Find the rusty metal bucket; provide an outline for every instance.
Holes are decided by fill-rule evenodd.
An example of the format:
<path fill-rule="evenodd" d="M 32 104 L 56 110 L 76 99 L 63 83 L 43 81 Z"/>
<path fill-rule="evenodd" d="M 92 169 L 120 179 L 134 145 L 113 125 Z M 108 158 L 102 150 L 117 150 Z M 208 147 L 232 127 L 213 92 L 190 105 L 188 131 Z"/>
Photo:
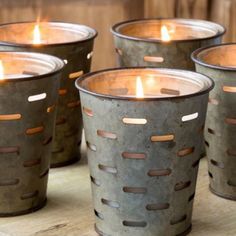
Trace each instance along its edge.
<path fill-rule="evenodd" d="M 216 85 L 213 91 L 211 92 L 209 101 L 207 119 L 205 133 L 205 140 L 207 152 L 209 170 L 210 184 L 210 190 L 215 194 L 222 197 L 233 200 L 236 200 L 236 168 L 235 170 L 236 162 L 236 146 L 235 142 L 236 134 L 236 106 L 235 108 L 236 100 L 236 44 L 225 44 L 221 45 L 218 45 L 197 50 L 192 57 L 196 64 L 196 70 L 201 73 L 206 75 L 212 78 Z"/>
<path fill-rule="evenodd" d="M 170 236 L 187 235 L 191 228 L 192 210 L 203 137 L 203 132 L 209 92 L 214 84 L 210 79 L 202 75 L 188 71 L 164 69 L 138 68 L 128 69 L 111 69 L 93 73 L 83 76 L 75 82 L 80 91 L 86 140 L 88 149 L 88 156 L 96 222 L 95 229 L 98 234 L 104 236 L 112 235 L 121 236 L 147 236 L 166 235 Z M 135 97 L 135 79 L 141 78 L 146 95 L 140 99 Z"/>
<path fill-rule="evenodd" d="M 47 55 L 35 53 L 7 52 L 0 52 L 0 59 L 3 63 L 5 72 L 3 77 L 0 81 L 0 98 L 1 102 L 0 111 L 0 189 L 0 216 L 11 216 L 29 213 L 37 210 L 44 206 L 46 202 L 46 195 L 49 169 L 52 147 L 52 138 L 55 125 L 56 111 L 55 109 L 58 98 L 58 92 L 63 65 L 63 61 L 55 57 Z"/>

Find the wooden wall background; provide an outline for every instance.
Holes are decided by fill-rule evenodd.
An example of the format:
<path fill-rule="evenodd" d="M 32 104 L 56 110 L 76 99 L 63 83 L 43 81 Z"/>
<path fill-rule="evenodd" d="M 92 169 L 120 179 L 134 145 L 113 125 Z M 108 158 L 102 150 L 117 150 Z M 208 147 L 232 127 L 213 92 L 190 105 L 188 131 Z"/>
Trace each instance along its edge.
<path fill-rule="evenodd" d="M 110 27 L 115 23 L 124 20 L 147 17 L 173 17 L 196 18 L 212 20 L 224 24 L 228 29 L 225 41 L 236 41 L 236 0 L 0 0 L 0 23 L 20 21 L 35 20 L 39 17 L 42 19 L 59 21 L 63 21 L 86 24 L 97 29 L 100 35 L 96 40 L 93 64 L 93 69 L 100 69 L 115 66 L 115 56 L 112 36 L 110 33 Z"/>

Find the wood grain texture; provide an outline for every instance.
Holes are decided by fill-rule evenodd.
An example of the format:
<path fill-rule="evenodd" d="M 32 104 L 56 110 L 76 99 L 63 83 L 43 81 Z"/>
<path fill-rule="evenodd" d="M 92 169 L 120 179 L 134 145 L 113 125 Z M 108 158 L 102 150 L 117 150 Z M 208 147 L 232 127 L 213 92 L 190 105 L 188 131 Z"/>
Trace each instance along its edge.
<path fill-rule="evenodd" d="M 94 216 L 91 198 L 90 182 L 89 173 L 84 151 L 82 163 L 63 168 L 53 169 L 50 172 L 48 191 L 48 203 L 46 207 L 39 211 L 28 215 L 10 218 L 0 218 L 0 236 L 79 236 L 97 236 L 93 229 L 94 225 Z M 200 165 L 200 170 L 194 207 L 193 220 L 193 230 L 188 236 L 232 236 L 236 234 L 235 220 L 236 222 L 235 202 L 220 198 L 210 193 L 208 189 L 209 184 L 207 170 L 207 160 L 203 159 Z M 85 146 L 83 143 L 83 151 Z"/>

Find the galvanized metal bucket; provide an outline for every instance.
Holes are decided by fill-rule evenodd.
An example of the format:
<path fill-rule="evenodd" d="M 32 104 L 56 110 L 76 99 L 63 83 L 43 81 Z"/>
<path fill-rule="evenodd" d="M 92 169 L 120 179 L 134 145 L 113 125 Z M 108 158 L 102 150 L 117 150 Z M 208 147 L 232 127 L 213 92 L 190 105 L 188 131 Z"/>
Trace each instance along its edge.
<path fill-rule="evenodd" d="M 29 213 L 37 210 L 44 206 L 46 202 L 46 195 L 48 176 L 52 146 L 52 138 L 55 124 L 56 112 L 55 108 L 57 103 L 61 72 L 63 65 L 63 61 L 55 57 L 36 53 L 6 52 L 0 52 L 0 59 L 3 63 L 5 72 L 3 77 L 0 81 L 0 99 L 1 103 L 0 110 L 0 210 L 0 216 L 11 216 Z"/>
<path fill-rule="evenodd" d="M 80 159 L 80 147 L 82 136 L 82 130 L 83 128 L 79 94 L 76 90 L 74 83 L 75 79 L 84 73 L 88 73 L 90 71 L 90 67 L 93 54 L 93 49 L 94 39 L 97 34 L 95 30 L 83 25 L 55 22 L 43 22 L 39 24 L 41 31 L 42 44 L 33 44 L 32 38 L 35 22 L 24 22 L 22 23 L 16 23 L 1 25 L 0 28 L 0 50 L 39 52 L 54 55 L 64 60 L 66 65 L 63 71 L 59 93 L 59 101 L 57 105 L 57 115 L 56 130 L 54 140 L 54 144 L 51 162 L 51 167 L 56 167 L 63 166 L 74 163 Z"/>
<path fill-rule="evenodd" d="M 191 220 L 194 196 L 203 136 L 203 128 L 205 121 L 209 90 L 213 87 L 213 83 L 209 78 L 193 72 L 187 71 L 164 69 L 138 68 L 112 69 L 88 74 L 77 80 L 76 85 L 80 91 L 86 140 L 88 149 L 88 157 L 91 176 L 91 180 L 96 221 L 95 229 L 98 234 L 104 236 L 112 235 L 121 236 L 147 236 L 166 235 L 170 236 L 185 235 L 191 230 Z M 141 78 L 147 97 L 139 99 L 135 97 L 134 86 L 136 77 Z"/>
<path fill-rule="evenodd" d="M 236 76 L 236 44 L 222 44 L 197 50 L 192 57 L 196 64 L 196 70 L 212 78 L 216 85 L 213 91 L 211 92 L 209 101 L 207 119 L 205 132 L 205 136 L 209 169 L 210 185 L 210 190 L 217 195 L 227 199 L 236 200 L 236 145 L 235 141 L 236 137 Z"/>
<path fill-rule="evenodd" d="M 221 25 L 208 21 L 189 19 L 144 19 L 142 20 L 135 20 L 118 23 L 112 27 L 112 32 L 114 36 L 116 51 L 118 55 L 118 62 L 121 67 L 144 66 L 171 68 L 194 70 L 194 64 L 191 60 L 191 53 L 198 48 L 209 45 L 220 43 L 225 30 Z M 167 42 L 165 35 L 161 35 L 163 27 L 166 27 L 164 33 L 169 34 Z"/>

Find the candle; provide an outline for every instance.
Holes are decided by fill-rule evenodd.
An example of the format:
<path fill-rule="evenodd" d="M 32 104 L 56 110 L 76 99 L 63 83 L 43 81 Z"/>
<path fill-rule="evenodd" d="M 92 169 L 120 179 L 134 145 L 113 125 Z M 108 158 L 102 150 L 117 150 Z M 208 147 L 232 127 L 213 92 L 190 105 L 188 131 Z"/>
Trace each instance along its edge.
<path fill-rule="evenodd" d="M 190 58 L 192 52 L 196 49 L 204 45 L 210 45 L 220 43 L 225 30 L 223 26 L 212 22 L 192 19 L 147 19 L 143 20 L 136 20 L 123 22 L 115 24 L 112 28 L 112 32 L 115 40 L 116 51 L 119 56 L 119 65 L 123 67 L 142 66 L 149 66 L 184 69 L 194 70 L 194 64 Z"/>
<path fill-rule="evenodd" d="M 147 68 L 130 68 L 128 69 L 110 69 L 85 75 L 76 81 L 76 85 L 80 92 L 83 114 L 84 125 L 87 147 L 96 219 L 95 231 L 101 235 L 120 235 L 124 236 L 137 235 L 147 235 L 151 236 L 164 235 L 174 236 L 187 234 L 191 229 L 191 215 L 195 190 L 197 174 L 203 138 L 202 128 L 204 125 L 209 91 L 213 88 L 213 83 L 208 77 L 189 71 Z"/>
<path fill-rule="evenodd" d="M 53 56 L 35 53 L 11 52 L 0 52 L 0 98 L 1 102 L 0 111 L 0 157 L 2 160 L 0 167 L 0 189 L 0 197 L 2 204 L 0 204 L 0 216 L 14 216 L 33 212 L 43 207 L 46 203 L 46 198 L 47 182 L 52 146 L 52 139 L 56 114 L 55 105 L 58 101 L 58 91 L 60 84 L 61 71 L 64 65 L 63 61 Z"/>
<path fill-rule="evenodd" d="M 74 85 L 75 79 L 85 73 L 89 72 L 93 53 L 93 42 L 97 34 L 95 30 L 83 25 L 55 22 L 39 22 L 10 23 L 10 24 L 0 25 L 0 43 L 2 43 L 1 50 L 20 51 L 34 51 L 54 55 L 64 60 L 66 66 L 62 73 L 61 86 L 58 92 L 59 94 L 58 112 L 56 126 L 54 144 L 52 158 L 51 162 L 53 167 L 62 166 L 72 163 L 80 159 L 80 152 L 79 150 L 82 137 L 82 121 L 80 109 L 80 99 L 77 93 Z"/>

